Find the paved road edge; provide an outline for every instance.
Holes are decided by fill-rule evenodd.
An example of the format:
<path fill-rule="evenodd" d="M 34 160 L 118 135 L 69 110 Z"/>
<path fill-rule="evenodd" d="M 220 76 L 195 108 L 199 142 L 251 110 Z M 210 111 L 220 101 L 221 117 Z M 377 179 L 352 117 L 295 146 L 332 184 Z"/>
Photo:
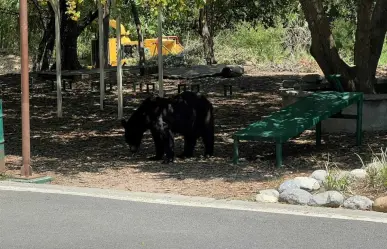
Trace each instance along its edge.
<path fill-rule="evenodd" d="M 131 201 L 158 204 L 176 205 L 183 206 L 198 207 L 217 208 L 234 210 L 259 212 L 306 216 L 339 219 L 365 221 L 383 223 L 387 223 L 387 214 L 375 212 L 367 211 L 350 210 L 339 208 L 329 208 L 302 206 L 273 203 L 262 203 L 234 200 L 218 200 L 213 198 L 184 196 L 172 194 L 165 194 L 141 192 L 135 192 L 107 189 L 76 187 L 46 184 L 38 184 L 22 183 L 6 181 L 0 181 L 0 190 L 7 191 L 17 191 L 41 193 L 70 195 L 110 199 L 126 201 Z"/>

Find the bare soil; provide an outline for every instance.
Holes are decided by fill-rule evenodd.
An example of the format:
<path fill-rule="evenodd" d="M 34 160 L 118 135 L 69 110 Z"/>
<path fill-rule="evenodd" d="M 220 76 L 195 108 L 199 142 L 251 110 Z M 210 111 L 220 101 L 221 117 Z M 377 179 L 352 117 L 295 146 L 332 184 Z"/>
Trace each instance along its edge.
<path fill-rule="evenodd" d="M 277 94 L 282 80 L 300 77 L 300 74 L 288 73 L 259 72 L 251 70 L 240 78 L 226 79 L 213 77 L 185 81 L 200 83 L 202 92 L 206 93 L 215 106 L 216 128 L 215 157 L 207 160 L 201 158 L 203 147 L 199 141 L 196 151 L 196 157 L 191 160 L 176 160 L 174 164 L 165 165 L 158 162 L 151 162 L 146 159 L 154 154 L 154 147 L 149 131 L 145 135 L 141 150 L 135 157 L 131 156 L 123 137 L 123 130 L 117 116 L 117 105 L 116 88 L 106 94 L 105 109 L 100 111 L 98 92 L 91 92 L 89 82 L 85 80 L 73 84 L 73 89 L 63 93 L 63 119 L 56 118 L 56 91 L 52 91 L 50 84 L 43 81 L 35 81 L 30 89 L 31 135 L 31 164 L 35 173 L 53 176 L 55 184 L 139 191 L 182 194 L 186 195 L 251 200 L 259 189 L 278 186 L 281 180 L 291 177 L 310 174 L 313 170 L 323 168 L 328 157 L 342 169 L 361 168 L 361 162 L 354 153 L 358 153 L 366 162 L 370 157 L 370 148 L 376 150 L 387 145 L 387 132 L 373 133 L 365 133 L 363 146 L 355 147 L 355 134 L 323 135 L 322 147 L 315 147 L 314 131 L 308 130 L 296 138 L 289 140 L 284 146 L 284 167 L 280 169 L 275 168 L 275 144 L 258 142 L 241 142 L 240 151 L 242 163 L 236 166 L 231 164 L 232 152 L 232 134 L 239 129 L 262 118 L 281 107 L 281 97 Z M 5 142 L 7 174 L 19 174 L 22 163 L 21 134 L 21 102 L 20 75 L 16 74 L 0 75 L 1 95 L 3 101 Z M 126 75 L 124 81 L 124 114 L 127 119 L 132 111 L 149 94 L 145 93 L 133 93 L 131 83 L 141 81 L 148 82 L 157 80 L 150 77 L 143 78 L 133 75 Z M 179 80 L 165 80 L 166 95 L 176 94 Z M 222 83 L 228 81 L 234 85 L 234 96 L 224 98 Z M 183 144 L 181 137 L 176 137 L 176 153 L 181 152 Z"/>

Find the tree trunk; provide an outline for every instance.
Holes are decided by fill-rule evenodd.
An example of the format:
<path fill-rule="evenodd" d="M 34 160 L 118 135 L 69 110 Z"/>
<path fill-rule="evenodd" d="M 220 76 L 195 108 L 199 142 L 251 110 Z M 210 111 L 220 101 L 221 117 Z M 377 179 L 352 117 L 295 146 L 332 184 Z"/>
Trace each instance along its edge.
<path fill-rule="evenodd" d="M 138 39 L 138 46 L 139 60 L 140 74 L 142 77 L 145 73 L 145 60 L 146 62 L 144 47 L 144 41 L 141 27 L 141 23 L 135 1 L 134 0 L 130 0 L 132 14 L 134 19 L 134 22 L 136 27 Z"/>
<path fill-rule="evenodd" d="M 204 54 L 207 65 L 217 64 L 217 61 L 215 60 L 214 49 L 213 34 L 214 33 L 210 32 L 210 27 L 211 23 L 209 23 L 211 13 L 208 12 L 210 12 L 210 8 L 212 4 L 207 2 L 207 3 L 204 7 L 199 10 L 199 33 L 202 39 L 204 51 Z"/>
<path fill-rule="evenodd" d="M 105 68 L 109 66 L 109 49 L 108 45 L 109 39 L 109 28 L 110 12 L 111 0 L 107 0 L 105 6 L 104 6 L 103 25 L 103 29 L 104 39 L 103 43 L 104 49 L 104 59 L 105 57 L 104 64 L 105 64 L 104 66 Z"/>
<path fill-rule="evenodd" d="M 381 0 L 377 1 L 375 6 L 373 6 L 373 1 L 361 0 L 357 7 L 357 25 L 355 47 L 355 64 L 357 68 L 357 72 L 356 77 L 359 83 L 358 86 L 359 91 L 370 93 L 374 93 L 374 86 L 376 79 L 376 72 L 378 63 L 382 50 L 387 29 L 387 19 L 386 15 L 387 11 L 387 0 Z"/>
<path fill-rule="evenodd" d="M 334 74 L 341 74 L 344 79 L 343 86 L 345 91 L 360 91 L 366 93 L 374 93 L 374 87 L 376 71 L 378 63 L 381 53 L 387 29 L 387 0 L 378 0 L 373 8 L 373 1 L 365 0 L 359 0 L 357 8 L 357 21 L 356 38 L 354 52 L 355 67 L 349 67 L 340 57 L 334 42 L 327 17 L 323 8 L 322 0 L 300 0 L 301 5 L 305 16 L 308 22 L 312 37 L 311 54 L 316 60 L 325 75 Z"/>
<path fill-rule="evenodd" d="M 352 69 L 340 58 L 338 51 L 335 45 L 334 41 L 327 17 L 324 11 L 322 1 L 320 0 L 300 0 L 301 6 L 307 21 L 308 22 L 312 40 L 310 51 L 311 54 L 319 65 L 325 75 L 336 74 L 341 74 L 345 80 L 343 87 L 346 91 L 355 91 L 355 86 L 353 80 L 355 76 Z"/>
<path fill-rule="evenodd" d="M 49 66 L 49 61 L 52 56 L 54 47 L 55 45 L 55 15 L 53 10 L 50 5 L 48 5 L 49 13 L 49 20 L 47 24 L 46 25 L 43 23 L 44 32 L 38 48 L 38 53 L 34 60 L 33 71 L 41 71 L 48 70 L 50 65 Z"/>
<path fill-rule="evenodd" d="M 61 55 L 62 70 L 76 70 L 82 68 L 82 67 L 78 59 L 77 49 L 78 39 L 79 36 L 87 26 L 91 24 L 91 22 L 97 18 L 98 12 L 90 12 L 88 16 L 78 21 L 72 20 L 66 13 L 67 10 L 66 5 L 66 0 L 60 0 L 61 22 L 60 28 L 61 36 L 61 47 L 62 57 Z M 51 69 L 54 69 L 56 65 L 55 66 L 55 62 Z M 52 33 L 55 34 L 55 32 Z"/>
<path fill-rule="evenodd" d="M 82 68 L 82 67 L 78 59 L 77 50 L 77 40 L 79 35 L 77 22 L 71 19 L 69 15 L 66 13 L 67 7 L 66 0 L 60 0 L 61 23 L 60 27 L 61 43 L 61 58 L 62 70 L 76 70 Z M 56 66 L 54 63 L 52 70 Z"/>

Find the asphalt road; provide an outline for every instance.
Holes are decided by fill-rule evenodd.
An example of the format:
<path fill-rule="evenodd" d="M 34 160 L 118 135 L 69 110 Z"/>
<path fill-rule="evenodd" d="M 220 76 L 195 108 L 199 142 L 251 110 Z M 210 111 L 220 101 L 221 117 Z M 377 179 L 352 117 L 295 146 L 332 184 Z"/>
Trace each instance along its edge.
<path fill-rule="evenodd" d="M 214 248 L 225 249 L 253 248 L 266 249 L 326 249 L 330 248 L 341 249 L 349 248 L 353 249 L 378 248 L 385 249 L 387 241 L 387 224 L 374 222 L 336 219 L 245 211 L 210 208 L 180 206 L 148 203 L 81 196 L 41 193 L 8 191 L 0 190 L 0 248 L 5 249 L 80 249 L 84 248 L 103 249 L 125 248 L 190 249 L 210 249 Z"/>

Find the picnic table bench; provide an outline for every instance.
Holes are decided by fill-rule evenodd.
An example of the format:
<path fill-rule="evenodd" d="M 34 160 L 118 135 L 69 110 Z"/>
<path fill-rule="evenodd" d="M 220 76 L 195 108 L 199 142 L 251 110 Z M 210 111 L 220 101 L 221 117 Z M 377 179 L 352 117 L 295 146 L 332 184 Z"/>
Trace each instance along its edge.
<path fill-rule="evenodd" d="M 357 145 L 361 145 L 362 135 L 362 119 L 363 93 L 355 92 L 346 92 L 324 91 L 322 92 L 316 92 L 308 96 L 304 97 L 298 101 L 275 112 L 258 122 L 251 124 L 247 127 L 238 131 L 233 134 L 234 143 L 233 152 L 233 164 L 238 163 L 239 155 L 238 145 L 240 140 L 257 141 L 271 141 L 276 143 L 276 163 L 277 167 L 282 167 L 282 144 L 291 138 L 297 136 L 307 129 L 316 126 L 316 144 L 321 145 L 321 121 L 330 118 L 356 119 L 357 124 L 356 139 Z M 357 102 L 357 115 L 340 114 L 343 109 Z"/>

